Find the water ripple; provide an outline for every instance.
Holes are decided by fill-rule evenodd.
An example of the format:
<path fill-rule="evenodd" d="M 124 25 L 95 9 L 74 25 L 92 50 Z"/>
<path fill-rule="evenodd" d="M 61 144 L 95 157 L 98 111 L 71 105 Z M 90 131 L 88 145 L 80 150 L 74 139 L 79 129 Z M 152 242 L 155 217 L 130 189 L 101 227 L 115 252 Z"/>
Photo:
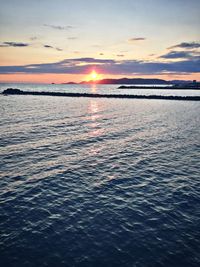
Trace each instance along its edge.
<path fill-rule="evenodd" d="M 0 99 L 4 108 L 0 123 L 1 131 L 1 170 L 2 176 L 0 180 L 0 255 L 3 266 L 73 266 L 77 267 L 110 266 L 140 267 L 167 266 L 200 266 L 199 250 L 200 204 L 200 187 L 199 162 L 200 158 L 199 117 L 200 107 L 198 103 L 189 102 L 185 103 L 179 102 L 175 104 L 171 102 L 138 100 L 134 101 L 123 100 L 79 99 L 45 98 L 30 97 L 23 100 L 19 97 L 5 97 Z"/>

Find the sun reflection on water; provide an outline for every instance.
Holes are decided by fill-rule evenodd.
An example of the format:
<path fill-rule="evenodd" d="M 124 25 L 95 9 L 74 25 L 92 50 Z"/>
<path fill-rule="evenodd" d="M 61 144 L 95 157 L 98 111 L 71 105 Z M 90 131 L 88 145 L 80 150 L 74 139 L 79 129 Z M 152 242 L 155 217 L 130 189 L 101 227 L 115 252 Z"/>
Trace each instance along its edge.
<path fill-rule="evenodd" d="M 88 125 L 88 136 L 91 140 L 91 137 L 95 142 L 90 148 L 90 155 L 96 156 L 100 153 L 103 148 L 99 144 L 99 138 L 103 135 L 105 131 L 103 126 L 101 110 L 102 110 L 101 104 L 102 102 L 95 99 L 91 99 L 88 103 L 88 120 L 90 121 Z"/>
<path fill-rule="evenodd" d="M 101 119 L 102 115 L 100 113 L 101 108 L 100 107 L 100 102 L 94 99 L 91 99 L 89 103 L 88 110 L 90 118 L 91 123 L 89 125 L 89 129 L 90 129 L 89 133 L 90 137 L 100 137 L 104 132 L 104 127 L 103 129 Z"/>
<path fill-rule="evenodd" d="M 97 91 L 97 87 L 95 83 L 91 84 L 91 91 L 92 93 L 96 93 Z"/>

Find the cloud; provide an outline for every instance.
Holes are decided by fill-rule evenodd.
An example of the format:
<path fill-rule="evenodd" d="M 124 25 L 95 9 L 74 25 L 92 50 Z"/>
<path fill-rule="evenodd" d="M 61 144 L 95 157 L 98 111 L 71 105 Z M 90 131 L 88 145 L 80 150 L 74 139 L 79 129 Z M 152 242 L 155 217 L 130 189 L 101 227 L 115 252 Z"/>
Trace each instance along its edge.
<path fill-rule="evenodd" d="M 134 43 L 138 41 L 143 41 L 147 39 L 143 37 L 138 37 L 136 38 L 132 38 L 128 39 L 129 44 L 130 43 Z"/>
<path fill-rule="evenodd" d="M 117 57 L 124 57 L 124 54 L 117 54 Z"/>
<path fill-rule="evenodd" d="M 54 48 L 52 46 L 48 45 L 44 45 L 45 48 Z"/>
<path fill-rule="evenodd" d="M 14 42 L 2 42 L 4 43 L 0 43 L 0 47 L 27 47 L 32 45 L 30 43 Z M 44 44 L 46 45 L 41 45 L 45 48 L 49 48 L 54 49 L 58 51 L 64 51 L 60 48 L 56 47 L 54 47 L 50 45 Z M 36 37 L 32 37 L 29 39 L 35 40 L 38 38 Z"/>
<path fill-rule="evenodd" d="M 87 73 L 94 67 L 101 73 L 117 75 L 133 75 L 142 74 L 146 75 L 153 74 L 176 73 L 196 73 L 200 72 L 200 58 L 181 60 L 183 61 L 169 62 L 156 62 L 133 60 L 115 60 L 107 59 L 85 58 L 75 58 L 73 59 L 67 59 L 57 62 L 50 63 L 44 64 L 34 64 L 18 66 L 0 66 L 0 74 L 13 73 L 33 73 L 42 74 L 46 73 L 69 74 L 82 74 Z"/>
<path fill-rule="evenodd" d="M 172 51 L 166 54 L 159 57 L 161 58 L 170 59 L 188 58 L 189 58 L 193 56 L 191 53 L 192 52 L 184 51 Z"/>
<path fill-rule="evenodd" d="M 51 46 L 52 45 L 43 45 L 44 48 L 48 48 L 57 50 L 58 51 L 64 51 L 60 48 Z"/>
<path fill-rule="evenodd" d="M 191 49 L 200 48 L 200 43 L 196 42 L 183 42 L 181 43 L 167 48 L 170 49 L 178 48 Z"/>
<path fill-rule="evenodd" d="M 0 44 L 0 47 L 26 47 L 31 45 L 27 43 L 17 42 L 4 42 Z"/>
<path fill-rule="evenodd" d="M 57 25 L 47 24 L 43 24 L 43 26 L 58 30 L 69 30 L 73 28 L 74 28 L 74 27 L 70 25 L 64 26 Z"/>
<path fill-rule="evenodd" d="M 88 63 L 113 63 L 116 61 L 109 59 L 99 59 L 87 57 L 83 58 L 79 58 L 69 60 L 72 62 Z M 62 62 L 64 62 L 63 60 Z"/>

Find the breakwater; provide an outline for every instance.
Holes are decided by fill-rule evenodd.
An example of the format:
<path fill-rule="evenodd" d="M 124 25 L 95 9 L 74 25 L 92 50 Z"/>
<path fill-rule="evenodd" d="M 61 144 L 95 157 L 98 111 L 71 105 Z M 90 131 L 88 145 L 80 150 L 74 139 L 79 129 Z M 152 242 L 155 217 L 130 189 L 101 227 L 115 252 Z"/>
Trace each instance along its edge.
<path fill-rule="evenodd" d="M 45 92 L 43 91 L 39 92 L 33 91 L 23 91 L 19 89 L 9 88 L 5 90 L 4 90 L 2 94 L 7 95 L 30 95 L 49 96 L 53 96 L 72 97 L 81 97 L 100 98 L 112 98 L 139 99 L 150 99 L 169 100 L 175 100 L 200 101 L 200 96 L 173 96 L 153 95 L 138 95 L 118 94 L 108 94 L 88 93 L 75 93 L 55 92 Z"/>

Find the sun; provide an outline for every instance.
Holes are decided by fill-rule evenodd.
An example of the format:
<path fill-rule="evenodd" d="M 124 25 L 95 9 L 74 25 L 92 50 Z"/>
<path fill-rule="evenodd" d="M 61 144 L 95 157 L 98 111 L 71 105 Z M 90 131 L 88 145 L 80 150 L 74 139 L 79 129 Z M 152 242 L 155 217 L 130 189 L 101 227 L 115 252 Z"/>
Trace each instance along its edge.
<path fill-rule="evenodd" d="M 96 70 L 92 70 L 92 71 L 87 77 L 87 81 L 91 81 L 95 82 L 100 79 L 101 75 L 96 72 Z"/>
<path fill-rule="evenodd" d="M 93 81 L 96 81 L 98 77 L 98 75 L 95 70 L 93 70 L 90 75 Z"/>

